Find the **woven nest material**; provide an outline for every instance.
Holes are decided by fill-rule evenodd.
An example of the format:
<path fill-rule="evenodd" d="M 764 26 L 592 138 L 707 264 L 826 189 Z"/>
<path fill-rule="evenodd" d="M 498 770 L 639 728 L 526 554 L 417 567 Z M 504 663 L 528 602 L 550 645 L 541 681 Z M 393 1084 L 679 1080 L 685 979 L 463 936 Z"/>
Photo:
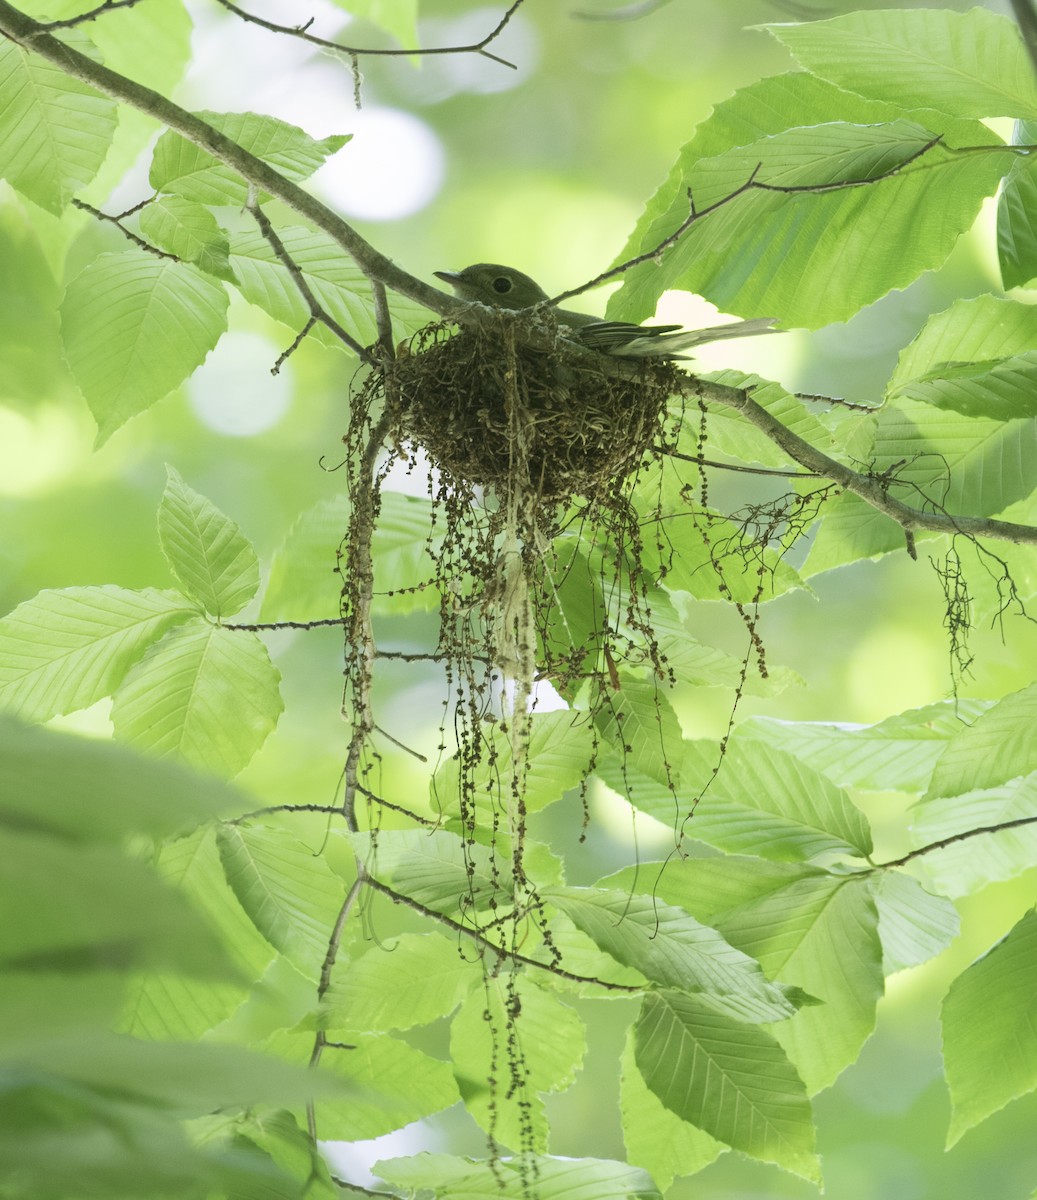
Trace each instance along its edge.
<path fill-rule="evenodd" d="M 561 341 L 548 353 L 513 344 L 495 333 L 466 328 L 450 337 L 443 326 L 433 326 L 419 334 L 396 366 L 394 429 L 397 440 L 421 444 L 435 465 L 458 481 L 484 486 L 516 485 L 528 489 L 542 501 L 557 502 L 576 496 L 599 498 L 639 466 L 662 432 L 667 400 L 684 374 L 667 362 L 641 360 L 633 378 L 615 378 Z"/>

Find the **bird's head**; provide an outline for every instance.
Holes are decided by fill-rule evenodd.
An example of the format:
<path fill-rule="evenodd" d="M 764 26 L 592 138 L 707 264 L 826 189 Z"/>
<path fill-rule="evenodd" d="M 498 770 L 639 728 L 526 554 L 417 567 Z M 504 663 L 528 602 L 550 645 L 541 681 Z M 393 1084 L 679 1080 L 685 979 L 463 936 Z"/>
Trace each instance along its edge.
<path fill-rule="evenodd" d="M 548 295 L 532 278 L 512 268 L 492 263 L 478 263 L 457 272 L 449 271 L 433 271 L 436 277 L 448 283 L 462 299 L 488 305 L 513 309 L 521 309 L 533 306 L 549 299 Z"/>

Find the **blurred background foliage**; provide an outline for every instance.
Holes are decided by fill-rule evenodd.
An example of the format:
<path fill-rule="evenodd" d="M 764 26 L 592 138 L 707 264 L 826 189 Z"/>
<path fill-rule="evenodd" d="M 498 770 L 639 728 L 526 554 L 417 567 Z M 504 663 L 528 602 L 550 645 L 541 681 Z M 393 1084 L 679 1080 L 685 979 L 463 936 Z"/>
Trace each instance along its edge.
<path fill-rule="evenodd" d="M 476 56 L 362 58 L 359 111 L 349 70 L 328 55 L 237 21 L 213 4 L 196 0 L 191 65 L 174 97 L 187 107 L 265 112 L 299 124 L 316 137 L 349 132 L 354 138 L 315 179 L 319 192 L 381 250 L 420 277 L 485 259 L 512 262 L 556 293 L 602 271 L 622 248 L 639 213 L 700 120 L 741 85 L 793 67 L 784 49 L 754 26 L 890 4 L 783 5 L 776 0 L 671 0 L 632 20 L 604 19 L 630 6 L 602 0 L 528 0 L 490 48 L 516 69 Z M 0 612 L 44 589 L 111 582 L 132 588 L 169 585 L 154 526 L 168 462 L 239 524 L 267 560 L 301 511 L 344 490 L 336 474 L 356 361 L 310 342 L 274 378 L 269 369 L 295 333 L 235 300 L 231 333 L 185 387 L 121 429 L 95 454 L 93 423 L 62 363 L 52 306 L 57 289 L 102 250 L 124 248 L 120 234 L 75 212 L 55 222 L 52 247 L 29 234 L 22 201 L 0 184 L 0 335 L 16 365 L 0 383 Z M 1037 870 L 960 902 L 963 934 L 939 960 L 893 978 L 863 1057 L 816 1101 L 828 1196 L 838 1200 L 967 1200 L 1029 1196 L 1037 1173 L 1036 1096 L 1017 1102 L 943 1153 L 949 1106 L 939 1067 L 938 1002 L 950 980 L 1008 929 L 1033 901 Z M 947 697 L 952 687 L 943 597 L 924 546 L 916 563 L 900 553 L 834 570 L 768 605 L 760 626 L 772 664 L 791 667 L 803 683 L 777 696 L 747 696 L 739 712 L 863 723 Z M 839 325 L 744 346 L 712 346 L 698 359 L 707 369 L 736 364 L 796 389 L 876 402 L 900 352 L 932 311 L 999 286 L 990 207 L 942 268 Z M 239 782 L 263 804 L 334 801 L 347 735 L 339 717 L 341 642 L 334 630 L 272 634 L 268 643 L 283 677 L 285 716 Z M 591 1039 L 587 1066 L 572 1089 L 551 1101 L 554 1154 L 624 1157 L 615 1097 L 626 1005 L 585 1001 Z M 629 813 L 604 793 L 592 792 L 589 838 L 578 846 L 579 804 L 567 802 L 542 815 L 540 832 L 567 856 L 570 882 L 588 882 L 666 846 L 668 835 L 641 821 L 635 850 Z M 959 695 L 993 699 L 1030 683 L 1037 654 L 1037 630 L 1019 621 L 975 630 L 973 673 L 960 682 Z M 431 669 L 387 663 L 376 679 L 376 703 L 421 751 L 434 753 L 443 684 Z M 730 1153 L 670 1195 L 707 1200 L 816 1196 L 811 1185 Z M 483 37 L 500 18 L 503 4 L 424 0 L 416 33 L 418 45 L 451 45 Z M 482 1154 L 484 1140 L 464 1114 L 452 1111 L 373 1149 L 369 1161 L 422 1146 Z M 729 689 L 687 689 L 675 698 L 687 736 L 722 735 L 733 699 Z M 392 45 L 383 27 L 344 15 L 330 3 L 306 4 L 314 32 L 363 45 Z M 876 828 L 879 861 L 906 851 L 902 797 L 858 796 Z M 744 631 L 731 612 L 703 601 L 692 610 L 702 639 L 740 653 Z M 416 612 L 381 618 L 380 634 L 395 645 L 428 646 L 435 636 L 434 617 Z M 407 755 L 386 755 L 382 792 L 391 795 L 426 786 L 424 770 Z M 734 473 L 715 485 L 712 501 L 732 508 L 755 496 L 757 485 Z M 666 299 L 659 317 L 697 323 L 712 315 L 705 302 L 681 296 Z M 146 195 L 146 153 L 105 207 L 116 210 Z M 408 45 L 408 3 L 368 6 Z M 54 723 L 103 736 L 108 712 L 100 706 Z M 299 19 L 300 5 L 286 1 L 252 8 L 288 24 Z M 375 932 L 391 931 L 398 918 L 375 909 Z M 319 844 L 321 823 L 306 821 L 296 831 Z M 604 308 L 605 291 L 580 300 Z"/>

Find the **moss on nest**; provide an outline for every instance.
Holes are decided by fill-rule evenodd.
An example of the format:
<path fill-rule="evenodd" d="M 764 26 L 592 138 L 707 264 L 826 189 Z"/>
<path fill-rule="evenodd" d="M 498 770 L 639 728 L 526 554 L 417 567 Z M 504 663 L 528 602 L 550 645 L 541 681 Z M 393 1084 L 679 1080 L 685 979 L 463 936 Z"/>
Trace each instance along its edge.
<path fill-rule="evenodd" d="M 392 404 L 393 432 L 398 441 L 421 444 L 435 465 L 456 480 L 483 486 L 518 485 L 546 503 L 564 502 L 572 497 L 601 498 L 639 465 L 662 433 L 667 399 L 679 386 L 684 374 L 668 362 L 640 360 L 631 378 L 618 378 L 587 363 L 587 357 L 560 339 L 550 353 L 531 349 L 495 332 L 467 328 L 451 336 L 447 326 L 433 325 L 419 333 L 396 365 Z"/>

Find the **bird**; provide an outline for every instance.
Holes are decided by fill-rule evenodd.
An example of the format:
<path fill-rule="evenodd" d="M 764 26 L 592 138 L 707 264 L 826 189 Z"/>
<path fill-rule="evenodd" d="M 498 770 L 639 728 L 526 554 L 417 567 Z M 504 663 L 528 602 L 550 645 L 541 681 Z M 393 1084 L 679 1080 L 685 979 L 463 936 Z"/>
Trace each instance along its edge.
<path fill-rule="evenodd" d="M 617 321 L 610 321 L 572 310 L 554 307 L 553 311 L 559 322 L 574 331 L 576 341 L 585 347 L 613 357 L 671 359 L 688 357 L 678 352 L 710 342 L 775 332 L 776 318 L 756 318 L 698 330 L 687 330 L 679 325 L 661 325 L 649 326 Z M 449 284 L 461 299 L 514 310 L 529 308 L 549 301 L 550 297 L 531 277 L 513 268 L 493 263 L 477 263 L 458 271 L 433 271 L 435 276 Z"/>

